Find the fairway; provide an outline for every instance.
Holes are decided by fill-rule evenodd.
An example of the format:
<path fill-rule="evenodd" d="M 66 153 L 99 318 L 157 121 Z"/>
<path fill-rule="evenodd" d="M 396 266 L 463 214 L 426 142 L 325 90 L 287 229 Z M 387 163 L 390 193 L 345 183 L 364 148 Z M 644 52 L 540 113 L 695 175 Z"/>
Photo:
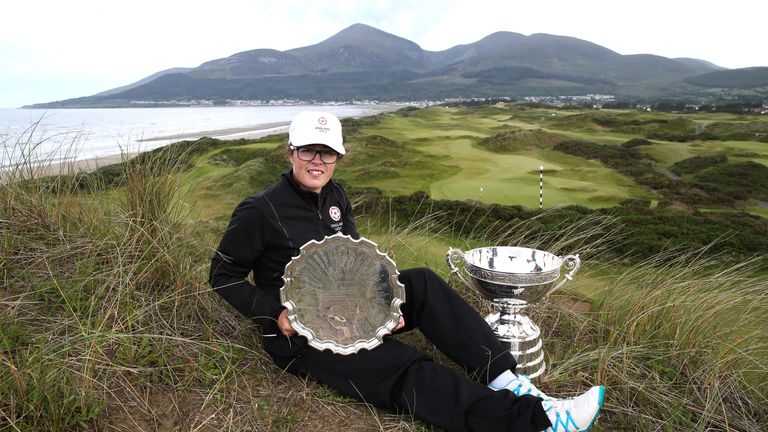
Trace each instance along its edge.
<path fill-rule="evenodd" d="M 621 176 L 593 161 L 576 160 L 574 165 L 563 165 L 546 158 L 546 154 L 507 154 L 501 155 L 473 147 L 468 139 L 458 139 L 444 145 L 432 145 L 423 150 L 437 154 L 449 154 L 453 157 L 452 163 L 458 164 L 462 169 L 461 173 L 432 184 L 429 191 L 432 197 L 438 199 L 471 199 L 491 203 L 516 204 L 531 207 L 537 207 L 539 203 L 539 167 L 544 166 L 545 172 L 543 184 L 545 196 L 544 208 L 564 205 L 577 204 L 589 207 L 599 207 L 616 204 L 622 200 L 632 197 L 628 191 L 634 185 Z"/>
<path fill-rule="evenodd" d="M 654 205 L 664 198 L 629 177 L 597 160 L 568 154 L 554 149 L 557 143 L 568 140 L 593 143 L 620 148 L 629 140 L 643 138 L 650 128 L 679 128 L 697 124 L 713 124 L 712 130 L 727 128 L 739 131 L 756 120 L 746 121 L 739 116 L 695 114 L 684 117 L 677 114 L 646 113 L 612 110 L 559 110 L 552 108 L 528 108 L 513 104 L 482 107 L 437 107 L 405 110 L 377 115 L 377 121 L 362 125 L 347 138 L 348 156 L 337 166 L 336 179 L 358 187 L 375 187 L 390 196 L 425 191 L 434 199 L 464 200 L 539 208 L 539 167 L 543 166 L 543 209 L 576 204 L 590 208 L 612 207 L 629 199 L 646 199 Z M 248 152 L 273 150 L 280 145 L 280 138 L 215 150 L 201 158 L 185 179 L 190 200 L 197 201 L 204 217 L 227 214 L 240 198 L 253 193 L 274 172 L 259 174 L 265 169 L 259 158 L 247 161 Z M 759 141 L 713 140 L 669 141 L 651 138 L 635 150 L 649 156 L 662 174 L 677 162 L 696 156 L 725 155 L 732 162 L 755 161 L 768 167 L 768 144 Z M 753 202 L 743 208 L 751 214 L 765 215 L 765 208 Z M 509 147 L 489 147 L 484 139 L 509 139 Z"/>
<path fill-rule="evenodd" d="M 683 143 L 678 142 L 654 141 L 652 145 L 643 146 L 643 151 L 652 156 L 655 160 L 664 165 L 669 166 L 679 161 L 696 156 L 724 155 L 733 160 L 752 160 L 768 166 L 768 144 L 754 141 L 694 141 Z"/>
<path fill-rule="evenodd" d="M 539 204 L 539 167 L 544 165 L 544 208 L 575 204 L 593 208 L 611 206 L 630 198 L 654 198 L 651 194 L 638 186 L 630 179 L 604 166 L 600 162 L 587 160 L 536 146 L 528 146 L 520 152 L 500 154 L 483 149 L 474 144 L 477 140 L 517 127 L 534 127 L 528 122 L 510 121 L 510 115 L 494 115 L 490 117 L 478 117 L 476 113 L 466 113 L 458 109 L 433 109 L 420 111 L 418 117 L 385 116 L 381 124 L 364 129 L 366 133 L 381 135 L 394 140 L 411 144 L 429 155 L 449 159 L 442 164 L 459 167 L 458 174 L 432 182 L 427 190 L 435 199 L 468 200 L 536 208 Z M 416 191 L 407 189 L 416 182 L 400 179 L 383 180 L 371 184 L 386 191 L 396 190 L 399 194 Z"/>

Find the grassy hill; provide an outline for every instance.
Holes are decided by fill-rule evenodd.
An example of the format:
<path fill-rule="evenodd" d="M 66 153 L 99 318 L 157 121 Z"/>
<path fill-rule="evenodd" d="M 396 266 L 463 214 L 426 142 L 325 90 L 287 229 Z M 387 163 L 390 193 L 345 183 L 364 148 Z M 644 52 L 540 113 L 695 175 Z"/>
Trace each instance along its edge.
<path fill-rule="evenodd" d="M 696 186 L 690 178 L 709 183 L 719 167 L 734 164 L 759 176 L 768 159 L 760 135 L 766 121 L 756 116 L 573 111 L 503 105 L 412 110 L 344 121 L 349 152 L 336 170 L 354 201 L 360 231 L 392 256 L 401 268 L 426 265 L 444 276 L 455 289 L 483 314 L 491 307 L 449 273 L 443 257 L 449 246 L 468 249 L 496 244 L 527 245 L 558 253 L 580 252 L 583 268 L 563 290 L 529 312 L 542 329 L 549 371 L 538 384 L 549 395 L 570 396 L 597 382 L 607 385 L 606 406 L 595 431 L 700 430 L 761 431 L 768 420 L 768 319 L 765 257 L 768 225 L 748 203 L 699 211 L 648 185 L 621 161 L 650 160 L 656 176 Z M 256 329 L 211 292 L 206 282 L 209 262 L 233 207 L 246 195 L 259 192 L 287 167 L 281 145 L 284 135 L 254 140 L 223 141 L 208 139 L 178 143 L 88 175 L 37 178 L 32 167 L 8 173 L 0 189 L 0 428 L 11 430 L 216 430 L 314 431 L 319 430 L 434 431 L 410 416 L 382 411 L 275 368 L 262 349 Z M 452 366 L 425 338 L 413 333 L 399 337 L 444 364 Z M 545 210 L 538 211 L 538 165 L 545 165 Z M 711 134 L 707 139 L 695 138 L 699 123 Z M 675 139 L 648 138 L 650 134 L 667 134 Z M 556 149 L 568 142 L 568 153 Z"/>
<path fill-rule="evenodd" d="M 730 88 L 736 88 L 741 89 L 761 87 L 768 87 L 768 67 L 753 67 L 731 70 L 723 70 L 710 72 L 686 79 L 688 83 L 703 87 Z"/>

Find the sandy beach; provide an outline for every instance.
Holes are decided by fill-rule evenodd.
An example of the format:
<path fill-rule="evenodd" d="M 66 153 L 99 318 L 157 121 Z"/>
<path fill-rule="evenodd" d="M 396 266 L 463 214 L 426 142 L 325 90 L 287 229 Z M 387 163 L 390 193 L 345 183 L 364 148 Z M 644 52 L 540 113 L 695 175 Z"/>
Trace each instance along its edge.
<path fill-rule="evenodd" d="M 93 171 L 101 167 L 122 162 L 136 156 L 140 151 L 79 159 L 77 158 L 61 162 L 48 162 L 33 166 L 23 166 L 19 168 L 0 168 L 0 182 L 10 177 L 19 178 L 41 177 L 59 175 L 68 175 Z M 289 127 L 290 121 L 273 122 L 218 129 L 196 130 L 168 135 L 151 136 L 134 141 L 138 143 L 157 144 L 148 146 L 150 150 L 162 146 L 163 141 L 167 144 L 184 140 L 192 140 L 204 137 L 210 137 L 224 140 L 245 139 L 252 139 L 287 132 Z M 404 105 L 361 105 L 361 110 L 370 110 L 364 116 L 401 109 Z M 321 106 L 316 109 L 323 109 Z"/>
<path fill-rule="evenodd" d="M 0 171 L 0 181 L 11 175 L 18 178 L 20 176 L 24 178 L 66 175 L 93 171 L 101 167 L 123 162 L 136 156 L 139 152 L 134 152 L 91 158 L 44 164 L 32 167 L 26 166 L 18 169 L 22 171 L 12 175 L 10 171 Z M 220 139 L 258 138 L 288 131 L 289 122 L 280 122 L 248 127 L 213 130 L 161 137 L 154 137 L 136 141 L 140 142 L 157 141 L 179 141 L 187 139 L 195 139 L 207 136 Z"/>
<path fill-rule="evenodd" d="M 196 139 L 205 136 L 220 139 L 257 138 L 268 135 L 287 132 L 290 122 L 286 121 L 284 122 L 277 122 L 251 126 L 210 130 L 154 137 L 137 140 L 137 142 L 148 142 L 166 140 L 175 140 Z"/>
<path fill-rule="evenodd" d="M 12 178 L 17 180 L 62 175 L 71 175 L 76 173 L 89 172 L 104 166 L 120 163 L 135 156 L 137 154 L 125 154 L 121 155 L 112 155 L 102 157 L 38 165 L 28 165 L 4 170 L 0 170 L 0 182 L 4 182 L 7 178 Z"/>

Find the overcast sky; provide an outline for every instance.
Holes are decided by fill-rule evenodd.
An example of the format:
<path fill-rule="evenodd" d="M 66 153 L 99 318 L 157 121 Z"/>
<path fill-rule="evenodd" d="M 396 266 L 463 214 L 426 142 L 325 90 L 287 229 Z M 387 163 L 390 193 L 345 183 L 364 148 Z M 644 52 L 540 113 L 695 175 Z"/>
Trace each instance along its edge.
<path fill-rule="evenodd" d="M 768 0 L 733 0 L 726 2 L 695 0 L 649 0 L 630 2 L 615 0 L 419 0 L 351 0 L 315 2 L 292 0 L 137 0 L 118 2 L 99 0 L 4 0 L 0 22 L 0 107 L 16 107 L 27 104 L 85 96 L 134 82 L 158 71 L 173 67 L 194 67 L 207 61 L 258 48 L 288 49 L 315 44 L 356 23 L 363 23 L 413 41 L 426 50 L 437 51 L 476 41 L 498 30 L 525 34 L 544 33 L 576 37 L 598 44 L 622 54 L 653 54 L 669 57 L 695 57 L 729 68 L 768 66 L 768 34 L 766 30 Z"/>

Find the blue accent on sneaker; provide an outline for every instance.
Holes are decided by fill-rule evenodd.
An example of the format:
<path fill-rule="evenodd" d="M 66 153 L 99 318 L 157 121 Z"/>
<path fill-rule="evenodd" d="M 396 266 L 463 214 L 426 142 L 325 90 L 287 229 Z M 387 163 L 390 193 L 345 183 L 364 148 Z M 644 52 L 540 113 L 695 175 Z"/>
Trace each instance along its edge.
<path fill-rule="evenodd" d="M 517 396 L 530 395 L 544 399 L 552 399 L 539 390 L 531 381 L 527 375 L 517 375 L 505 385 L 499 388 L 491 384 L 487 386 L 496 391 L 507 389 L 512 392 Z"/>
<path fill-rule="evenodd" d="M 600 411 L 601 411 L 603 406 L 604 400 L 605 387 L 600 385 L 599 389 L 598 406 L 599 407 L 598 412 L 592 420 L 586 430 L 587 431 L 589 431 L 597 420 L 599 416 Z"/>
<path fill-rule="evenodd" d="M 553 432 L 560 432 L 560 428 L 562 425 L 562 432 L 577 432 L 579 429 L 572 417 L 569 411 L 566 411 L 566 417 L 565 421 L 562 420 L 559 413 L 556 414 L 556 420 L 554 424 L 547 431 L 551 430 Z M 569 429 L 569 424 L 573 426 L 574 429 Z"/>
<path fill-rule="evenodd" d="M 537 397 L 542 397 L 542 392 L 538 391 L 538 389 L 534 387 L 527 376 L 521 375 L 519 381 L 513 389 L 509 389 L 519 396 L 527 394 L 531 394 Z"/>
<path fill-rule="evenodd" d="M 580 403 L 579 398 L 585 397 L 587 394 L 595 389 L 594 387 L 589 391 L 578 398 L 563 400 L 556 399 L 543 403 L 543 406 L 550 419 L 551 425 L 545 432 L 584 432 L 588 431 L 592 428 L 599 416 L 604 400 L 605 387 L 600 385 L 597 389 L 597 398 L 596 402 L 597 408 L 589 421 L 588 425 L 580 427 L 576 422 L 571 412 L 571 409 L 582 408 L 571 405 Z M 550 413 L 553 409 L 559 410 L 553 413 Z M 586 421 L 587 419 L 582 419 L 578 421 Z M 555 414 L 553 419 L 551 414 Z"/>

